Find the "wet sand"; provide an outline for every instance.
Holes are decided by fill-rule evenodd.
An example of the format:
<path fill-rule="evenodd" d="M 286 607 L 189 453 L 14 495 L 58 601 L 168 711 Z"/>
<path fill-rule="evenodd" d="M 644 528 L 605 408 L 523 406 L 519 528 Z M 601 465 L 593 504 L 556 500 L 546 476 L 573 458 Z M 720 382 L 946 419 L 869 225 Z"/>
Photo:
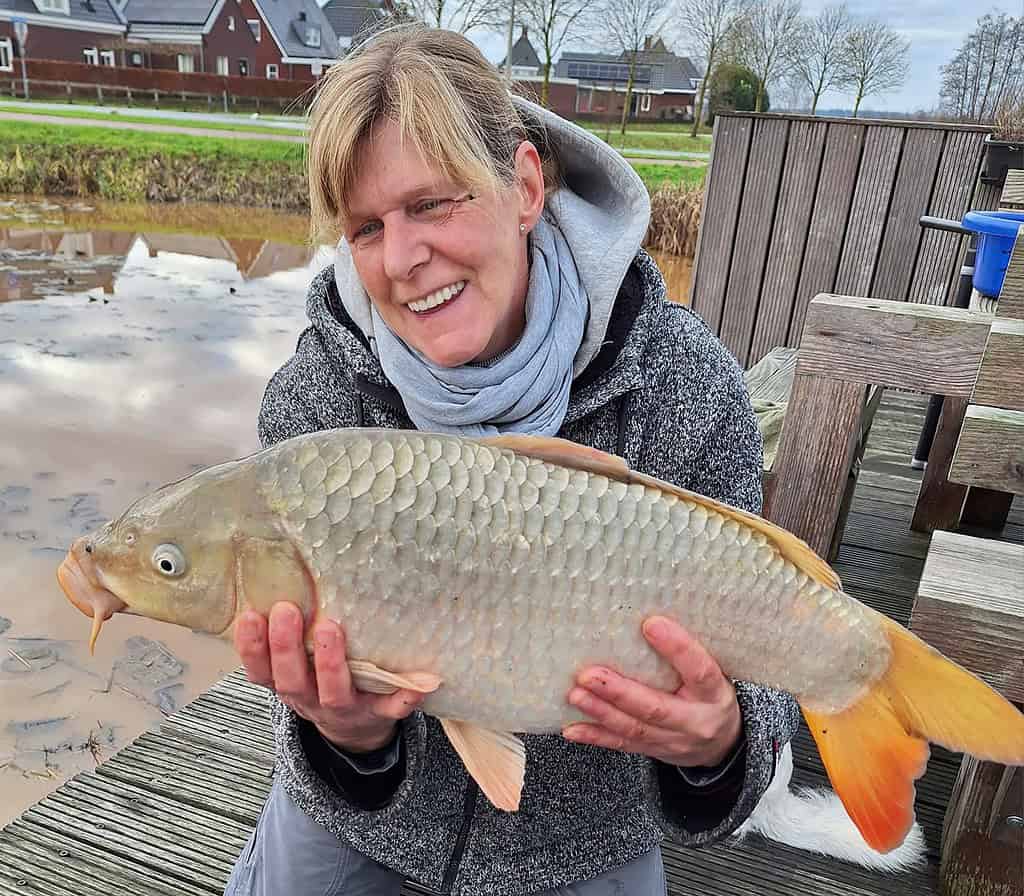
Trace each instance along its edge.
<path fill-rule="evenodd" d="M 78 770 L 93 766 L 238 665 L 228 643 L 168 625 L 121 615 L 108 622 L 92 657 L 87 648 L 89 621 L 65 600 L 54 573 L 72 539 L 121 512 L 138 495 L 201 467 L 258 449 L 256 418 L 265 380 L 291 353 L 304 320 L 303 299 L 310 278 L 328 260 L 323 253 L 299 268 L 245 280 L 242 263 L 229 252 L 213 257 L 189 256 L 187 240 L 164 252 L 131 232 L 118 241 L 102 231 L 81 232 L 82 206 L 73 233 L 60 206 L 37 202 L 0 203 L 0 280 L 9 288 L 0 312 L 0 825 L 12 818 Z M 296 261 L 285 251 L 283 264 Z"/>

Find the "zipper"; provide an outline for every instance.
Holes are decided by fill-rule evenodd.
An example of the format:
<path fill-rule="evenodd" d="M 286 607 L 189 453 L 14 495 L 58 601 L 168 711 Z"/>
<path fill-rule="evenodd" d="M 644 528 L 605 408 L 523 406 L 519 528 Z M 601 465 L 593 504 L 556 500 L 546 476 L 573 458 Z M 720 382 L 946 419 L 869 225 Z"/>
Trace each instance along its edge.
<path fill-rule="evenodd" d="M 448 863 L 441 888 L 442 893 L 450 893 L 456 877 L 460 863 L 464 853 L 470 829 L 473 819 L 476 801 L 479 793 L 479 787 L 473 779 L 469 777 L 464 801 L 461 825 L 453 851 Z"/>

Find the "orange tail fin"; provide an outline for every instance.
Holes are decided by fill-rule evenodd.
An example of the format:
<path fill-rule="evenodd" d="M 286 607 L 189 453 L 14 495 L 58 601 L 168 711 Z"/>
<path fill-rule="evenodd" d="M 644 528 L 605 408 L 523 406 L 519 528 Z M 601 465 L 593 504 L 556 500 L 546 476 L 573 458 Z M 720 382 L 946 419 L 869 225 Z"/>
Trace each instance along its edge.
<path fill-rule="evenodd" d="M 869 846 L 886 853 L 900 844 L 913 824 L 914 781 L 923 774 L 929 754 L 928 740 L 950 749 L 1009 765 L 1024 765 L 1024 714 L 973 674 L 954 663 L 896 623 L 880 615 L 892 648 L 892 659 L 884 676 L 856 703 L 834 716 L 802 709 L 836 792 Z"/>

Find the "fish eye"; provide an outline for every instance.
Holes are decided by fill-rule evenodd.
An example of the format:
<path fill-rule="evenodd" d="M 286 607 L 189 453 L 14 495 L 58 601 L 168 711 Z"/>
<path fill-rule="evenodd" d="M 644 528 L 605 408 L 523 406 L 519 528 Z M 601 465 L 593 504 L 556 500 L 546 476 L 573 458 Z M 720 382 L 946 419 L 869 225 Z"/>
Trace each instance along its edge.
<path fill-rule="evenodd" d="M 180 577 L 185 573 L 187 566 L 184 554 L 175 544 L 160 544 L 154 550 L 152 558 L 155 569 L 163 575 L 172 578 Z"/>

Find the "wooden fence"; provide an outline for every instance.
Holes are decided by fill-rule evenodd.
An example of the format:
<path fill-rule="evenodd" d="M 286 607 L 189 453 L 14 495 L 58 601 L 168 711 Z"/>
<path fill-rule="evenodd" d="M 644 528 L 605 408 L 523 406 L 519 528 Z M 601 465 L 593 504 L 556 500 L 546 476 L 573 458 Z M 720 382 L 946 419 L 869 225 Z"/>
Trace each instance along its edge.
<path fill-rule="evenodd" d="M 918 220 L 923 214 L 958 220 L 971 208 L 996 208 L 999 190 L 979 182 L 986 127 L 892 120 L 878 121 L 737 113 L 717 117 L 690 303 L 745 367 L 750 367 L 777 345 L 798 346 L 807 304 L 816 294 L 829 292 L 940 305 L 951 303 L 967 240 L 953 233 L 922 230 Z"/>

